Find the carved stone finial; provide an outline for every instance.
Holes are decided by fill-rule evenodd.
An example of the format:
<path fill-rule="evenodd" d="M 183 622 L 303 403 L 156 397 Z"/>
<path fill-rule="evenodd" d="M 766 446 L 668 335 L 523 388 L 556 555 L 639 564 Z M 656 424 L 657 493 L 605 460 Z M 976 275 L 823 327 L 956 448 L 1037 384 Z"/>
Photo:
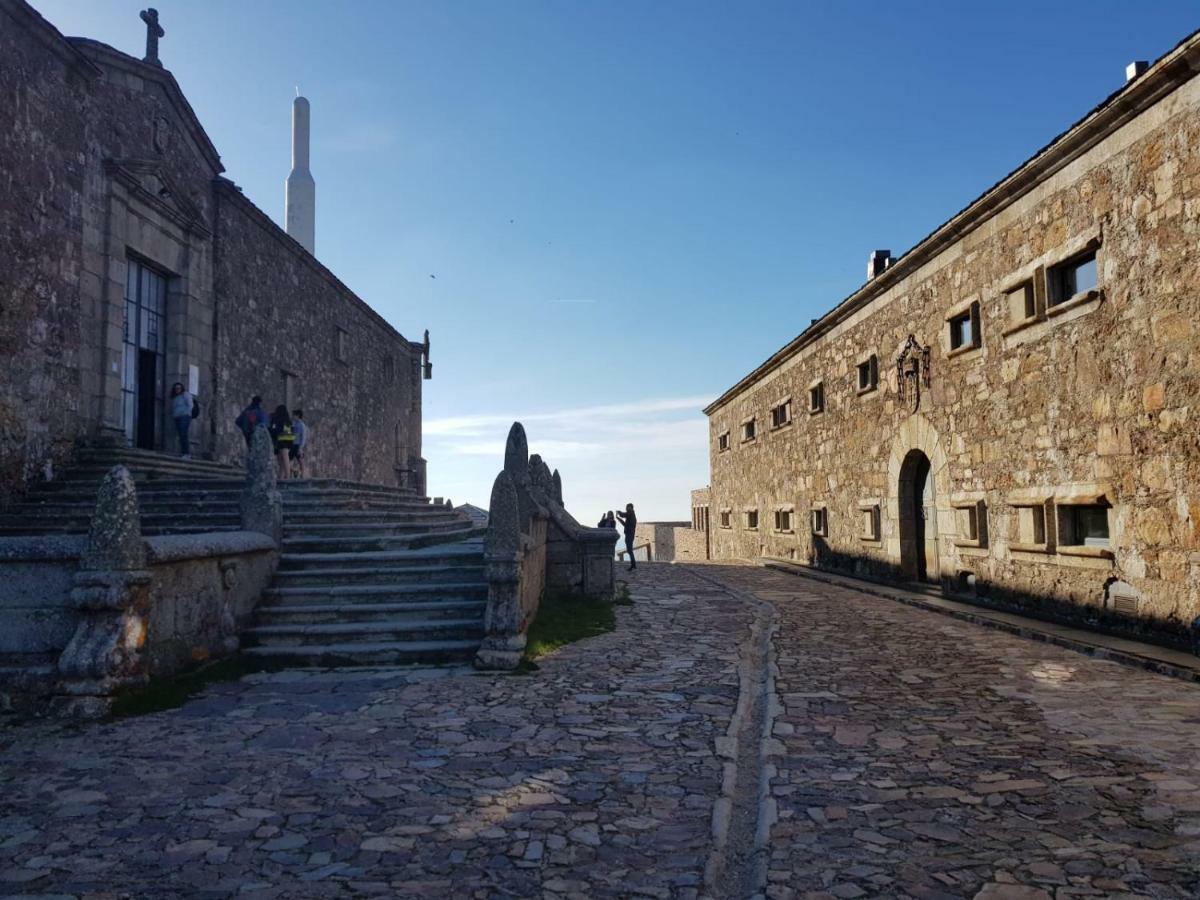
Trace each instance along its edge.
<path fill-rule="evenodd" d="M 521 535 L 520 509 L 516 485 L 507 471 L 501 471 L 495 479 L 490 497 L 488 527 L 485 542 L 485 556 L 490 557 L 510 558 L 519 552 Z"/>
<path fill-rule="evenodd" d="M 506 444 L 504 470 L 518 483 L 523 482 L 527 476 L 529 461 L 528 444 L 524 428 L 520 422 L 514 422 L 510 430 Z"/>
<path fill-rule="evenodd" d="M 143 569 L 145 564 L 145 546 L 142 539 L 139 507 L 135 484 L 129 470 L 123 466 L 116 466 L 107 473 L 98 491 L 97 503 L 89 531 L 88 541 L 79 566 L 82 570 L 126 571 Z"/>
<path fill-rule="evenodd" d="M 553 497 L 560 507 L 564 505 L 563 497 L 562 480 L 559 471 L 555 469 L 552 474 L 553 488 Z"/>
<path fill-rule="evenodd" d="M 259 532 L 269 536 L 278 543 L 282 540 L 282 499 L 277 489 L 277 478 L 270 437 L 265 427 L 254 428 L 250 449 L 247 456 L 247 474 L 246 483 L 240 503 L 241 523 L 244 530 Z"/>
<path fill-rule="evenodd" d="M 162 67 L 158 54 L 158 40 L 165 36 L 165 31 L 159 23 L 157 9 L 149 8 L 140 13 L 140 17 L 147 27 L 146 48 L 146 54 L 143 61 L 149 64 Z"/>

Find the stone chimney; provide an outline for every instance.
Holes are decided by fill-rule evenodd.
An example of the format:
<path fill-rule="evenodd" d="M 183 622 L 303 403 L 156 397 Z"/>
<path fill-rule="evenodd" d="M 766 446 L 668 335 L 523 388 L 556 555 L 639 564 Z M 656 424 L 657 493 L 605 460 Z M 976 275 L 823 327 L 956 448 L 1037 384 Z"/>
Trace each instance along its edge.
<path fill-rule="evenodd" d="M 867 267 L 867 280 L 869 281 L 881 274 L 893 264 L 895 260 L 891 255 L 890 250 L 883 249 L 881 250 L 875 250 L 870 254 Z"/>
<path fill-rule="evenodd" d="M 1127 65 L 1125 70 L 1126 78 L 1126 83 L 1129 83 L 1147 71 L 1149 67 L 1148 61 L 1141 60 L 1132 62 Z"/>

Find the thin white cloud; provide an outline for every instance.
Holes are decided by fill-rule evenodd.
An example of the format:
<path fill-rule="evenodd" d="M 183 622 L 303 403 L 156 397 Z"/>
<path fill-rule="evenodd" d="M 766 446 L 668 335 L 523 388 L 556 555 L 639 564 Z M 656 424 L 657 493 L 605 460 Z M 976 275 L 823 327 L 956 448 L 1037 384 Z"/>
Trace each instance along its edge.
<path fill-rule="evenodd" d="M 423 432 L 426 436 L 493 436 L 497 427 L 509 428 L 515 420 L 527 425 L 532 422 L 573 427 L 612 427 L 626 421 L 658 413 L 689 411 L 699 415 L 700 410 L 714 398 L 708 396 L 679 398 L 651 399 L 630 403 L 571 408 L 546 412 L 532 412 L 495 415 L 483 415 L 448 417 L 430 420 L 424 423 Z"/>

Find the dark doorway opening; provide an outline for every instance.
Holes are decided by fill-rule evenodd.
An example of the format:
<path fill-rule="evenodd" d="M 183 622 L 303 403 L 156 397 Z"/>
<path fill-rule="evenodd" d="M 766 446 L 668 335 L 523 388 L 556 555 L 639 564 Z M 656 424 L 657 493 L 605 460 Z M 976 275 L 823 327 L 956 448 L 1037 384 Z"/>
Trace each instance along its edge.
<path fill-rule="evenodd" d="M 156 422 L 158 355 L 151 351 L 143 349 L 138 352 L 136 437 L 135 446 L 144 449 L 156 449 Z"/>
<path fill-rule="evenodd" d="M 930 460 L 921 450 L 911 450 L 902 463 L 898 488 L 901 561 L 902 572 L 911 579 L 923 582 L 938 582 L 936 511 L 934 488 Z"/>

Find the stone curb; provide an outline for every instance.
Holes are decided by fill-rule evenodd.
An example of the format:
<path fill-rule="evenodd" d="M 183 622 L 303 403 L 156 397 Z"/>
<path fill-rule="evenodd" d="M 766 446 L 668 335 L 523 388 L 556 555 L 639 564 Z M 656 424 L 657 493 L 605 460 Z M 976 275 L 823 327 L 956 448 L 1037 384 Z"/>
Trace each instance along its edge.
<path fill-rule="evenodd" d="M 949 599 L 939 603 L 871 582 L 861 581 L 852 577 L 803 568 L 781 561 L 759 562 L 763 567 L 791 575 L 845 588 L 1001 631 L 1028 639 L 1050 644 L 1096 658 L 1200 684 L 1200 658 L 1194 668 L 1178 665 L 1158 658 L 1108 646 L 1100 642 L 1057 633 L 1036 620 L 1029 619 L 1018 623 L 1004 620 L 981 610 L 970 609 L 967 604 Z M 953 602 L 958 608 L 948 607 Z M 1127 643 L 1134 643 L 1125 639 L 1119 639 Z"/>

